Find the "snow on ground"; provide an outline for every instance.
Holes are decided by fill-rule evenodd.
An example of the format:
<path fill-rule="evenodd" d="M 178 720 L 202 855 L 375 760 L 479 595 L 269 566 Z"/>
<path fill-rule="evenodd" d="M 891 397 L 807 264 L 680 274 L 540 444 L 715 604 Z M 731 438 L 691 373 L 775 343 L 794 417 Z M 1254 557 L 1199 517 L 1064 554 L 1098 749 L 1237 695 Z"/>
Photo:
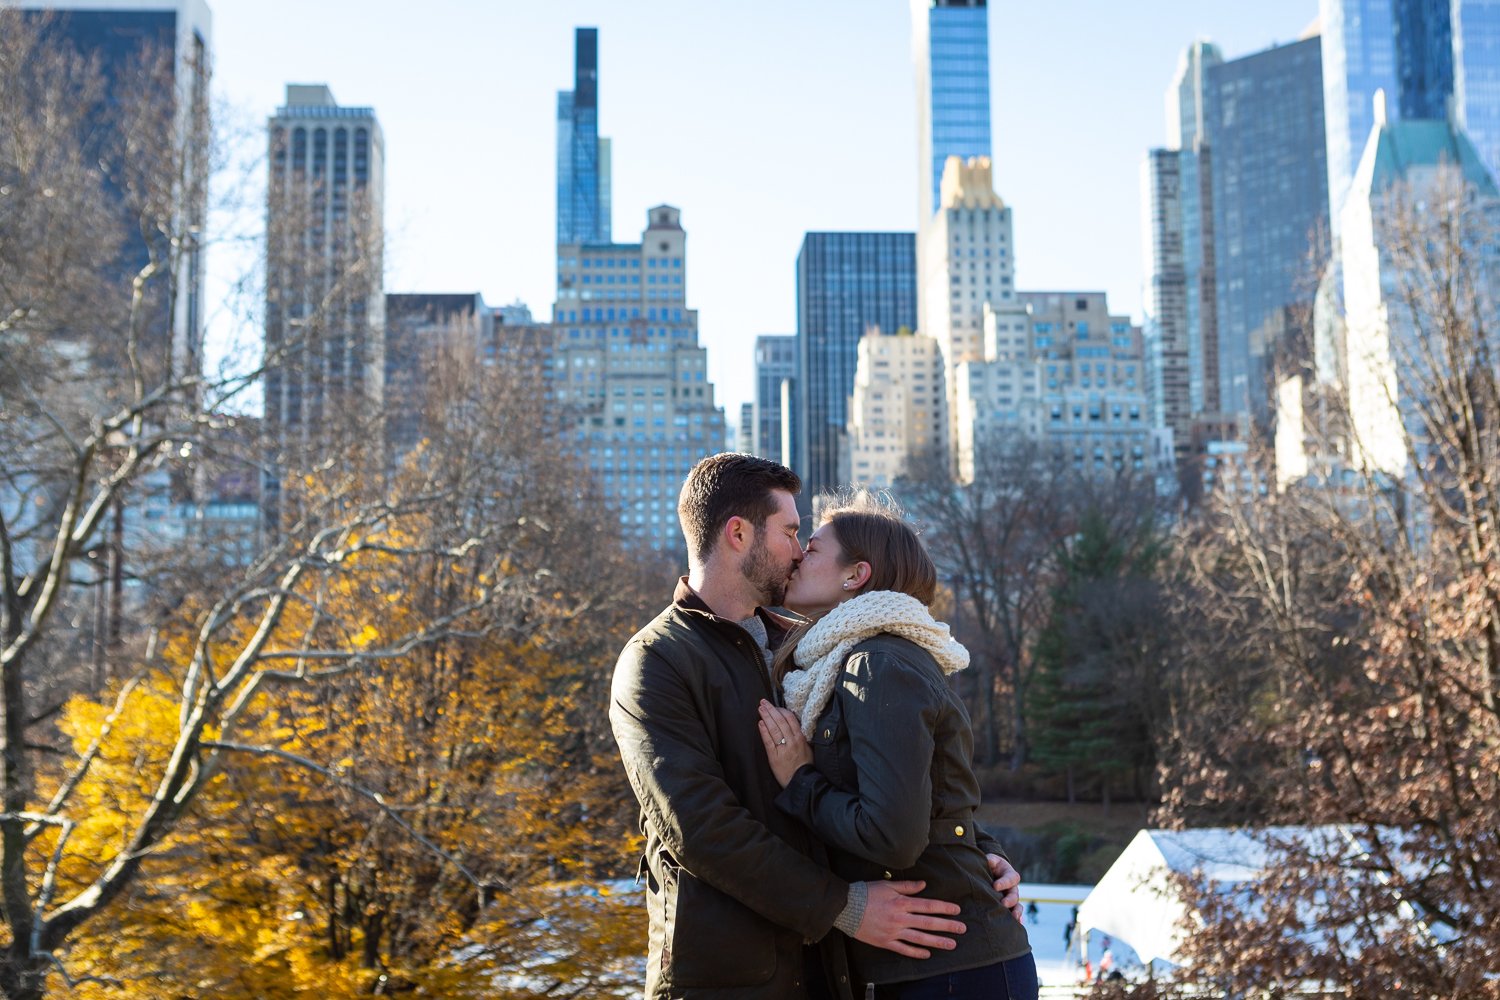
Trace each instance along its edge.
<path fill-rule="evenodd" d="M 1075 937 L 1070 946 L 1065 940 L 1065 932 L 1074 915 L 1075 909 L 1094 887 L 1087 885 L 1030 884 L 1022 882 L 1022 905 L 1036 903 L 1036 916 L 1027 913 L 1026 927 L 1036 961 L 1041 984 L 1045 987 L 1076 986 L 1087 979 L 1079 942 Z M 1122 942 L 1108 941 L 1112 963 L 1129 977 L 1140 964 L 1133 951 Z M 1095 932 L 1088 942 L 1088 971 L 1097 973 L 1104 954 L 1107 939 Z"/>

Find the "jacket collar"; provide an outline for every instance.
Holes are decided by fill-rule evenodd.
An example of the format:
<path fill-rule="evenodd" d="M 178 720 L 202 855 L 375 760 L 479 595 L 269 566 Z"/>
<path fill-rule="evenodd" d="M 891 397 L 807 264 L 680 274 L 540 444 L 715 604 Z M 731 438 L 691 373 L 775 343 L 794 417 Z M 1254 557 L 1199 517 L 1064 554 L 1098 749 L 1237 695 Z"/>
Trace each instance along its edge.
<path fill-rule="evenodd" d="M 789 632 L 800 624 L 799 619 L 773 612 L 763 607 L 757 607 L 754 612 L 766 625 L 769 647 L 773 650 L 777 648 Z M 688 583 L 688 578 L 684 576 L 679 578 L 672 603 L 679 609 L 701 613 L 722 621 L 730 621 L 715 614 L 702 598 Z"/>

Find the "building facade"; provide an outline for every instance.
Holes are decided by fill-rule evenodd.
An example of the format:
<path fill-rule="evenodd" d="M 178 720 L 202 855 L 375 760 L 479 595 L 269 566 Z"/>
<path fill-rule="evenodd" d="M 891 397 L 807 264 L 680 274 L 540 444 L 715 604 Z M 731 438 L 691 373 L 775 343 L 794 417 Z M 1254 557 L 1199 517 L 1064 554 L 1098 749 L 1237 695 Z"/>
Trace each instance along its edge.
<path fill-rule="evenodd" d="M 1315 36 L 1208 68 L 1205 135 L 1210 157 L 1221 410 L 1263 416 L 1271 410 L 1271 394 L 1265 360 L 1264 326 L 1290 304 L 1312 301 L 1317 281 L 1328 255 L 1329 207 L 1320 40 Z"/>
<path fill-rule="evenodd" d="M 995 310 L 986 311 L 986 357 L 960 365 L 957 372 L 960 435 L 956 447 L 956 467 L 960 481 L 972 481 L 984 465 L 982 451 L 1022 439 L 1036 440 L 1051 460 L 1086 472 L 1151 468 L 1155 462 L 1155 433 L 1151 424 L 1142 332 L 1127 316 L 1110 314 L 1104 292 L 1019 292 L 1020 317 Z"/>
<path fill-rule="evenodd" d="M 552 397 L 577 452 L 596 476 L 607 498 L 617 505 L 625 533 L 659 550 L 676 550 L 683 544 L 675 510 L 678 490 L 696 461 L 723 448 L 727 437 L 724 411 L 715 404 L 713 385 L 708 381 L 706 351 L 699 343 L 697 312 L 686 307 L 686 237 L 677 208 L 663 205 L 650 209 L 641 241 L 635 244 L 583 243 L 558 246 L 558 294 L 553 313 L 555 345 Z"/>
<path fill-rule="evenodd" d="M 795 432 L 792 466 L 803 479 L 803 500 L 840 485 L 841 456 L 848 420 L 848 400 L 853 391 L 859 341 L 870 326 L 893 332 L 917 327 L 916 255 L 914 234 L 899 232 L 810 232 L 805 235 L 797 260 L 798 315 Z"/>
<path fill-rule="evenodd" d="M 383 135 L 372 108 L 339 106 L 326 85 L 287 85 L 286 102 L 269 121 L 268 228 L 265 419 L 278 451 L 277 466 L 293 468 L 339 433 L 378 421 L 384 407 L 385 333 L 383 282 Z"/>
<path fill-rule="evenodd" d="M 611 161 L 609 139 L 599 137 L 598 29 L 578 28 L 575 32 L 574 84 L 572 91 L 559 91 L 557 110 L 557 211 L 556 240 L 557 244 L 609 243 L 611 239 Z"/>
<path fill-rule="evenodd" d="M 1331 217 L 1337 221 L 1346 192 L 1373 131 L 1375 93 L 1384 91 L 1386 121 L 1453 119 L 1466 133 L 1492 177 L 1500 170 L 1500 4 L 1492 0 L 1324 0 L 1320 3 Z"/>
<path fill-rule="evenodd" d="M 752 406 L 752 433 L 748 450 L 753 454 L 786 464 L 789 459 L 782 447 L 784 421 L 787 415 L 782 408 L 783 387 L 785 383 L 795 383 L 797 368 L 797 336 L 762 335 L 756 338 L 754 351 L 756 383 L 756 394 Z"/>
<path fill-rule="evenodd" d="M 919 228 L 926 224 L 940 203 L 943 172 L 949 157 L 991 157 L 988 21 L 987 0 L 911 0 L 912 41 L 916 83 L 918 132 Z"/>
<path fill-rule="evenodd" d="M 386 322 L 384 391 L 385 443 L 388 453 L 387 467 L 396 467 L 426 438 L 443 430 L 428 421 L 432 392 L 439 391 L 433 381 L 436 367 L 445 360 L 474 366 L 482 363 L 485 346 L 494 343 L 495 314 L 478 293 L 431 294 L 386 294 L 385 313 Z"/>
<path fill-rule="evenodd" d="M 64 0 L 60 2 L 23 1 L 18 8 L 38 23 L 51 44 L 71 49 L 95 63 L 117 101 L 143 104 L 157 98 L 172 117 L 175 137 L 166 155 L 183 154 L 183 163 L 162 163 L 155 171 L 167 177 L 181 176 L 182 184 L 170 193 L 184 217 L 179 228 L 188 235 L 205 233 L 207 228 L 208 145 L 206 134 L 209 110 L 209 77 L 212 59 L 212 14 L 205 0 Z M 139 217 L 133 215 L 129 195 L 121 189 L 121 226 L 127 235 L 121 274 L 133 277 L 155 255 L 175 260 L 170 281 L 147 288 L 148 307 L 161 317 L 149 323 L 143 355 L 161 356 L 174 373 L 191 374 L 201 369 L 204 328 L 204 262 L 201 238 L 178 250 L 147 246 Z M 137 186 L 124 178 L 130 170 L 143 170 L 142 156 L 162 154 L 130 145 L 125 107 L 121 103 L 118 118 L 111 114 L 92 124 L 89 136 L 79 138 L 91 144 L 89 155 L 105 163 L 119 186 Z M 126 80 L 154 57 L 165 61 L 170 72 L 162 79 Z M 166 81 L 166 91 L 155 94 L 135 92 L 137 81 L 154 88 Z M 166 295 L 156 291 L 165 284 Z"/>
<path fill-rule="evenodd" d="M 1454 114 L 1457 123 L 1466 133 L 1491 177 L 1500 177 L 1500 4 L 1493 0 L 1454 0 L 1452 7 Z"/>
<path fill-rule="evenodd" d="M 889 335 L 872 326 L 859 341 L 854 389 L 849 403 L 848 446 L 838 481 L 843 484 L 886 488 L 911 469 L 913 460 L 926 455 L 943 456 L 944 375 L 942 354 L 933 338 L 908 331 Z"/>
<path fill-rule="evenodd" d="M 1451 237 L 1436 233 L 1431 237 L 1441 253 L 1444 239 L 1458 239 L 1466 252 L 1462 263 L 1437 265 L 1464 269 L 1449 276 L 1461 310 L 1474 309 L 1484 316 L 1500 305 L 1500 260 L 1492 235 L 1500 229 L 1500 191 L 1465 133 L 1447 120 L 1385 120 L 1377 104 L 1375 132 L 1353 180 L 1341 218 L 1341 242 L 1344 252 L 1344 300 L 1347 328 L 1347 393 L 1353 455 L 1358 465 L 1398 476 L 1407 473 L 1413 446 L 1420 460 L 1425 434 L 1421 400 L 1412 396 L 1442 377 L 1443 348 L 1427 349 L 1420 345 L 1431 306 L 1404 298 L 1402 288 L 1433 280 L 1426 274 L 1404 279 L 1391 240 L 1411 240 L 1425 198 L 1443 206 L 1444 220 L 1463 236 Z M 1464 285 L 1471 283 L 1478 295 L 1474 303 L 1463 302 Z"/>
<path fill-rule="evenodd" d="M 944 358 L 946 427 L 942 444 L 951 458 L 957 446 L 961 408 L 957 401 L 957 368 L 966 362 L 986 360 L 984 338 L 986 309 L 992 309 L 1004 322 L 1024 320 L 1024 311 L 1014 291 L 1015 262 L 1010 209 L 993 190 L 990 161 L 982 156 L 963 161 L 953 156 L 945 166 L 940 206 L 921 235 L 919 300 L 920 316 L 919 331 L 935 340 Z"/>
<path fill-rule="evenodd" d="M 1186 49 L 1166 96 L 1168 147 L 1149 151 L 1143 169 L 1143 230 L 1147 235 L 1146 323 L 1145 332 L 1153 426 L 1170 430 L 1174 448 L 1180 456 L 1188 446 L 1194 415 L 1218 410 L 1218 348 L 1214 257 L 1211 152 L 1205 141 L 1204 119 L 1208 69 L 1223 62 L 1217 47 L 1200 40 Z"/>

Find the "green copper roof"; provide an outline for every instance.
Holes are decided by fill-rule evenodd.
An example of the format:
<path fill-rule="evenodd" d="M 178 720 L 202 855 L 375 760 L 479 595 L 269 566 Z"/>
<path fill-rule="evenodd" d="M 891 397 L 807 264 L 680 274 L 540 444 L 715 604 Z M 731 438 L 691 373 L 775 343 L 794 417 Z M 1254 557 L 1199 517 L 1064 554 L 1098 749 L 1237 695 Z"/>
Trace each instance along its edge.
<path fill-rule="evenodd" d="M 1468 137 L 1445 120 L 1401 120 L 1380 127 L 1371 145 L 1367 146 L 1356 174 L 1355 186 L 1373 191 L 1383 190 L 1396 181 L 1406 177 L 1412 168 L 1446 164 L 1460 169 L 1466 181 L 1474 186 L 1480 194 L 1500 198 L 1500 192 Z"/>

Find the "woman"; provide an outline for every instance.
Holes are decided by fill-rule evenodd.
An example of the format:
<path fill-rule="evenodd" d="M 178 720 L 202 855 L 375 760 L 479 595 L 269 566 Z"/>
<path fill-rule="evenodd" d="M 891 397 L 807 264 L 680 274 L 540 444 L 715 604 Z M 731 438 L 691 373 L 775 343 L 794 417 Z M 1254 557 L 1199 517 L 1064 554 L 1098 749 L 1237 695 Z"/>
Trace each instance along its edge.
<path fill-rule="evenodd" d="M 956 939 L 957 948 L 918 960 L 850 941 L 850 958 L 859 982 L 875 984 L 874 996 L 894 1000 L 942 997 L 1036 1000 L 1038 986 L 1025 928 L 1002 905 L 990 879 L 985 854 L 1000 848 L 973 823 L 980 790 L 971 765 L 973 738 L 968 716 L 944 678 L 968 664 L 968 653 L 930 613 L 937 573 L 920 540 L 894 507 L 860 493 L 824 514 L 787 589 L 785 605 L 811 619 L 779 648 L 775 664 L 788 709 L 762 702 L 760 730 L 774 774 L 782 787 L 777 806 L 803 820 L 830 848 L 835 872 L 852 882 L 876 879 L 921 879 L 928 883 L 924 895 L 959 903 L 967 932 Z"/>

